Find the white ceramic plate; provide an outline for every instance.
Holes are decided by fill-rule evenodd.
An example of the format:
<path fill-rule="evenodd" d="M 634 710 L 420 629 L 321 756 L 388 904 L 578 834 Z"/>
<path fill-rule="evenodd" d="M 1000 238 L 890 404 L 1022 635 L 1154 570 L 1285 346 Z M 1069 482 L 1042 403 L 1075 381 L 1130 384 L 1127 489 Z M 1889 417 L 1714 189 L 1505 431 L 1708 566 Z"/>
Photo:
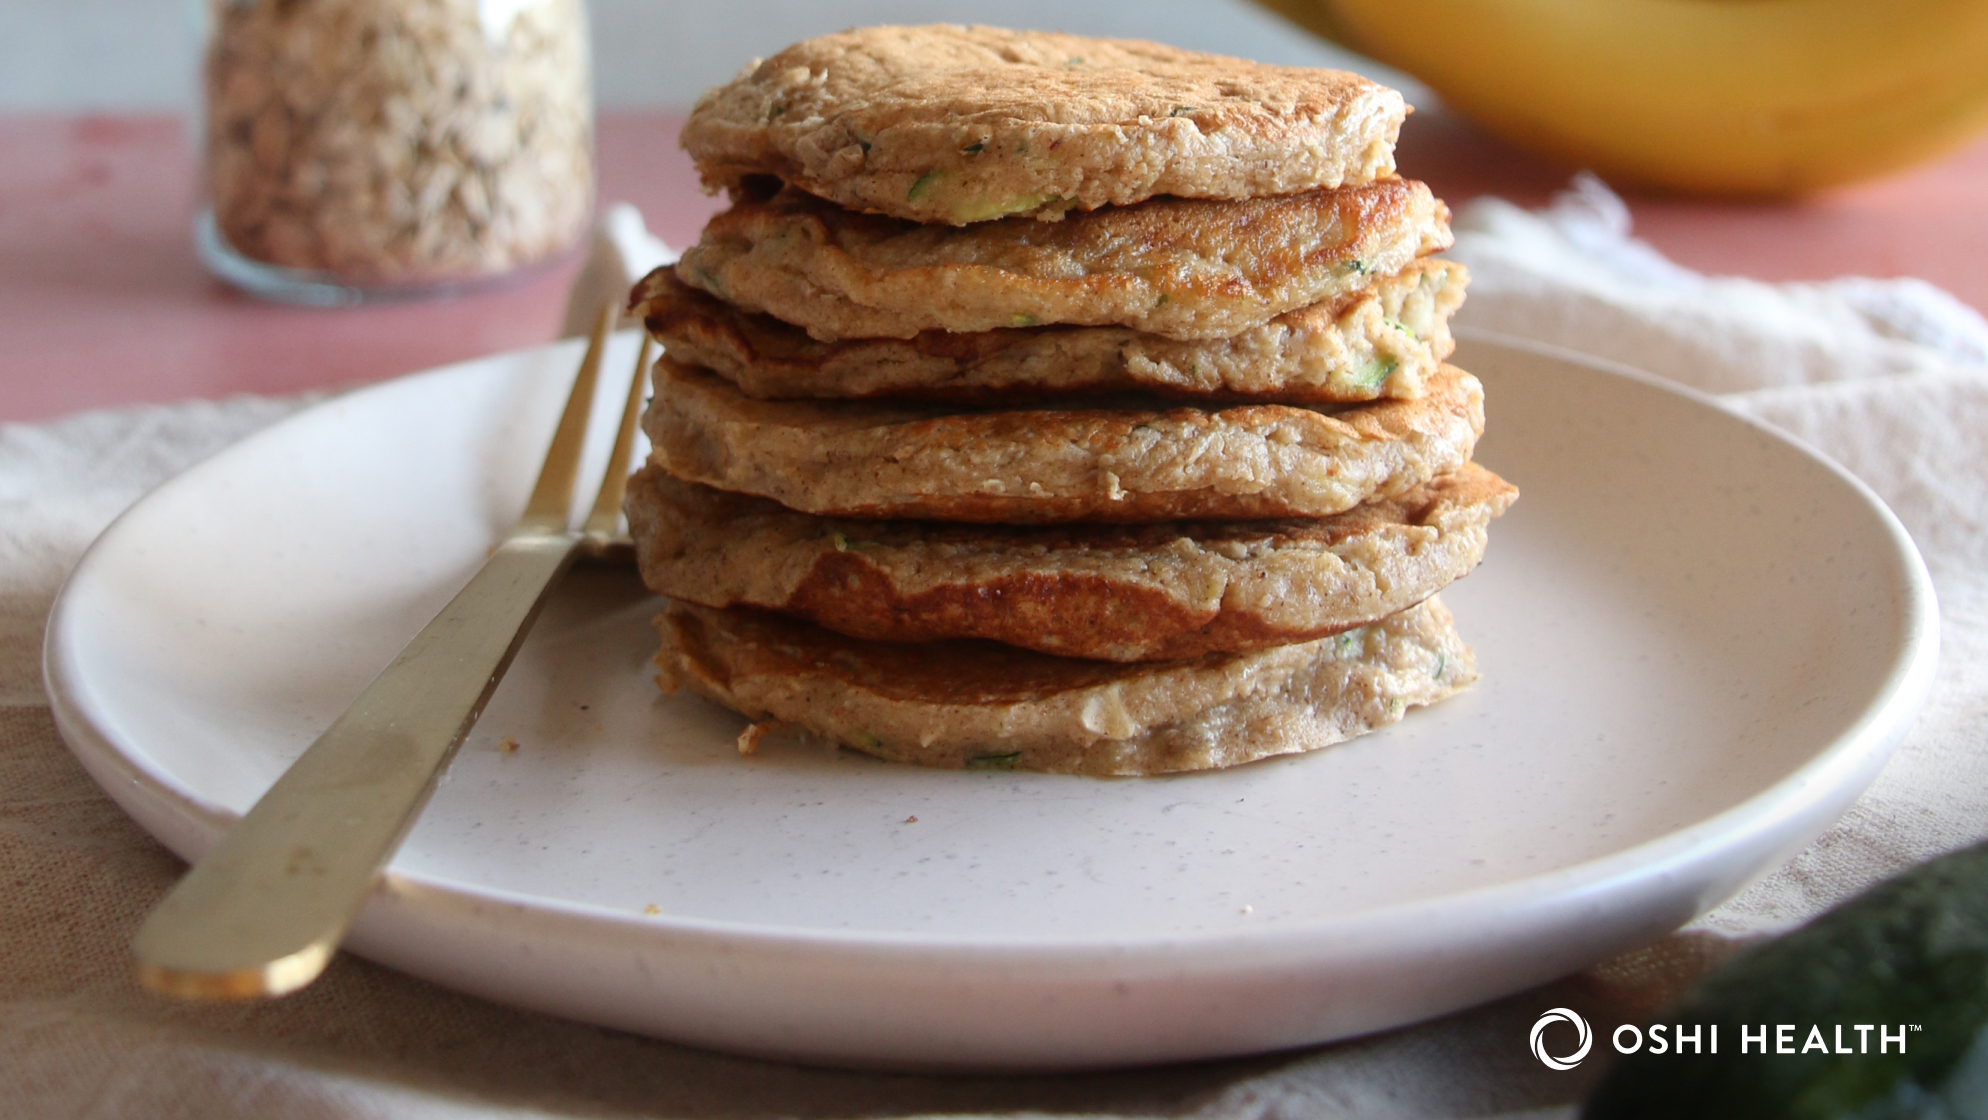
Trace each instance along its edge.
<path fill-rule="evenodd" d="M 1478 571 L 1445 594 L 1485 674 L 1469 693 L 1343 748 L 1211 774 L 1130 780 L 917 770 L 791 739 L 739 757 L 739 718 L 689 698 L 662 699 L 649 681 L 653 603 L 625 570 L 581 571 L 550 607 L 356 928 L 349 947 L 389 966 L 504 1002 L 722 1049 L 831 1062 L 981 1068 L 1076 1067 L 1237 1054 L 1343 1037 L 1428 1017 L 1539 983 L 1674 929 L 1803 846 L 1864 789 L 1908 726 L 1933 676 L 1937 639 L 1933 591 L 1907 535 L 1867 489 L 1785 438 L 1634 373 L 1479 339 L 1456 356 L 1486 382 L 1491 423 L 1479 457 L 1523 488 Z M 566 345 L 468 363 L 351 394 L 269 429 L 165 485 L 107 530 L 74 573 L 50 622 L 46 671 L 60 726 L 89 771 L 140 823 L 185 857 L 198 857 L 472 572 L 523 502 L 577 352 Z"/>

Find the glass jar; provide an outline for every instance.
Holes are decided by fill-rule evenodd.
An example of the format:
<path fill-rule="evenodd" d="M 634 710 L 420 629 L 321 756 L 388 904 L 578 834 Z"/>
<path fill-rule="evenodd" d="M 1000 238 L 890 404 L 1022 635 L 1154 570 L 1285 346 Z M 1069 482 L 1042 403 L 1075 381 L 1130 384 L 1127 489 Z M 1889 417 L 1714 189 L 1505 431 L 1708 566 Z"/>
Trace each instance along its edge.
<path fill-rule="evenodd" d="M 219 277 L 256 294 L 294 302 L 336 304 L 456 291 L 490 282 L 560 255 L 578 242 L 594 200 L 592 101 L 583 0 L 208 0 L 204 66 L 206 209 L 195 232 L 203 259 Z"/>

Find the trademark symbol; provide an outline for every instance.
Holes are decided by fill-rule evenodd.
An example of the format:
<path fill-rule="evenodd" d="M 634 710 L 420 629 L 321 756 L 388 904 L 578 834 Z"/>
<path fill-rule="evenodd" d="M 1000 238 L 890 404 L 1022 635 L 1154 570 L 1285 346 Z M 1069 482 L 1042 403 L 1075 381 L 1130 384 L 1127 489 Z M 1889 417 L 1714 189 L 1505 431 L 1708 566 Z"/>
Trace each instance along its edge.
<path fill-rule="evenodd" d="M 1924 1030 L 1921 1024 L 1914 1023 L 1909 1025 L 1909 1030 L 1917 1032 Z"/>

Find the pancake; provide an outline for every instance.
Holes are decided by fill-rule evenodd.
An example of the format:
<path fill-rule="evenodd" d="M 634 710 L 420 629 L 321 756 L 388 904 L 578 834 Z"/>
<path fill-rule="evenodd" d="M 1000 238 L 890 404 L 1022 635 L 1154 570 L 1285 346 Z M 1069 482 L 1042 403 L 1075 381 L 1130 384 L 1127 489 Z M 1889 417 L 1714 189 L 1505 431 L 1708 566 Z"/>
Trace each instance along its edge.
<path fill-rule="evenodd" d="M 993 28 L 941 26 L 865 28 L 807 40 L 752 66 L 699 100 L 680 137 L 708 188 L 738 188 L 752 176 L 775 176 L 845 207 L 923 222 L 962 224 L 1018 213 L 1054 218 L 1067 209 L 1131 204 L 1155 195 L 1239 199 L 1371 181 L 1393 172 L 1392 148 L 1407 109 L 1399 94 L 1350 73 L 1268 65 L 1143 42 Z"/>
<path fill-rule="evenodd" d="M 1166 408 L 1146 399 L 1109 408 L 1053 408 L 959 411 L 940 406 L 838 401 L 756 401 L 713 373 L 680 366 L 666 357 L 656 366 L 656 393 L 644 420 L 656 463 L 681 479 L 772 499 L 789 508 L 822 515 L 1022 524 L 1312 517 L 1334 514 L 1375 498 L 1391 498 L 1466 463 L 1483 425 L 1482 389 L 1475 377 L 1443 365 L 1421 398 L 1324 409 L 1280 404 Z"/>
<path fill-rule="evenodd" d="M 675 267 L 678 278 L 725 301 L 802 327 L 817 339 L 913 337 L 922 331 L 972 332 L 1052 324 L 1117 325 L 1180 340 L 1228 337 L 1261 325 L 1288 311 L 1345 297 L 1451 243 L 1447 209 L 1420 183 L 1390 178 L 1362 186 L 1232 202 L 1163 197 L 1069 216 L 1056 224 L 1016 218 L 955 229 L 848 211 L 791 187 L 764 201 L 742 200 L 713 218 Z"/>
<path fill-rule="evenodd" d="M 1480 466 L 1470 464 L 1406 492 L 1324 519 L 1029 528 L 823 518 L 791 511 L 773 502 L 683 482 L 652 466 L 631 480 L 626 506 L 643 580 L 657 593 L 712 607 L 752 607 L 790 613 L 850 636 L 893 642 L 978 637 L 1062 656 L 1119 661 L 1175 660 L 1306 641 L 1377 621 L 1425 599 L 1470 571 L 1483 556 L 1489 522 L 1516 500 L 1517 490 Z"/>
<path fill-rule="evenodd" d="M 683 687 L 754 719 L 793 724 L 840 744 L 894 761 L 942 767 L 1008 768 L 1097 775 L 1135 775 L 1216 768 L 1329 746 L 1398 720 L 1408 708 L 1440 701 L 1476 679 L 1474 661 L 1439 601 L 1432 599 L 1374 625 L 1310 642 L 1188 661 L 1128 665 L 1053 657 L 988 642 L 886 643 L 857 640 L 781 616 L 753 611 L 721 611 L 673 601 L 657 621 L 662 635 L 658 682 L 667 692 Z"/>
<path fill-rule="evenodd" d="M 717 371 L 749 396 L 762 399 L 890 397 L 986 404 L 1044 394 L 1150 391 L 1186 397 L 1273 398 L 1289 403 L 1357 402 L 1384 397 L 1412 399 L 1454 346 L 1447 320 L 1463 301 L 1467 272 L 1459 263 L 1421 259 L 1345 298 L 1290 311 L 1229 338 L 1183 341 L 1117 327 L 1038 327 L 959 334 L 928 330 L 908 339 L 852 339 L 824 343 L 770 316 L 741 310 L 681 282 L 668 268 L 656 270 L 636 286 L 633 310 L 677 361 Z"/>

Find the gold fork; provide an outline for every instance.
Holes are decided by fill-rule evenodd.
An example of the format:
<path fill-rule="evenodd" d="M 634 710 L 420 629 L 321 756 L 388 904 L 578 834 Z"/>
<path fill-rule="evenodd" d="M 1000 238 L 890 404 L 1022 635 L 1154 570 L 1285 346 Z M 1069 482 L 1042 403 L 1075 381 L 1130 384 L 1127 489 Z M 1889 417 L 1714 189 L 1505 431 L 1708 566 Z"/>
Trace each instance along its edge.
<path fill-rule="evenodd" d="M 616 316 L 611 305 L 602 310 L 531 497 L 515 529 L 471 580 L 152 912 L 134 940 L 141 982 L 156 991 L 187 998 L 273 997 L 296 990 L 318 977 L 512 660 L 550 590 L 580 552 L 604 552 L 615 535 L 651 343 L 644 339 L 603 483 L 580 531 L 569 530 L 570 509 L 603 350 Z"/>

